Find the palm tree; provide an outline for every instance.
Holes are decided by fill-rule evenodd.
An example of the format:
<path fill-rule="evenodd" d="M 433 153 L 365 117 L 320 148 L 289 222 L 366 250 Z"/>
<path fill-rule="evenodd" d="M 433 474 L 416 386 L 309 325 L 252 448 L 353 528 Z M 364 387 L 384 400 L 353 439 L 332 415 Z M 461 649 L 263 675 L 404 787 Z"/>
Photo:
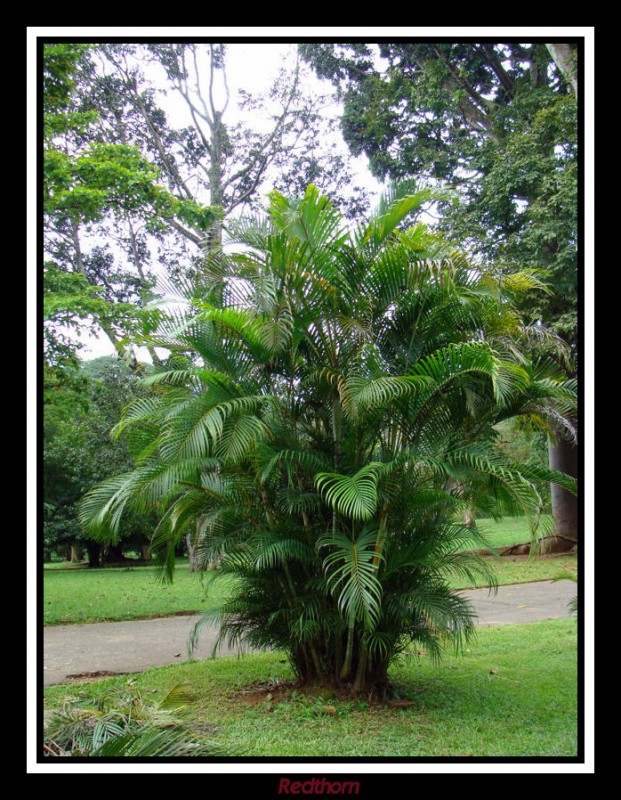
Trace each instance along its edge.
<path fill-rule="evenodd" d="M 210 254 L 202 278 L 203 293 L 184 314 L 165 321 L 153 343 L 171 350 L 169 367 L 145 379 L 154 393 L 128 406 L 115 432 L 128 434 L 137 454 L 136 470 L 100 484 L 82 504 L 82 521 L 102 537 L 113 537 L 125 508 L 158 508 L 162 517 L 151 545 L 165 574 L 172 577 L 175 547 L 190 529 L 203 564 L 218 558 L 222 574 L 235 574 L 237 591 L 219 611 L 220 639 L 285 650 L 299 679 L 346 684 L 356 691 L 386 687 L 388 665 L 414 641 L 436 658 L 447 639 L 459 644 L 473 633 L 473 610 L 449 588 L 448 577 L 484 575 L 491 586 L 493 579 L 485 562 L 467 551 L 486 543 L 474 525 L 463 524 L 464 511 L 528 514 L 535 531 L 542 503 L 536 484 L 552 480 L 571 490 L 574 482 L 559 473 L 511 461 L 496 446 L 495 424 L 523 414 L 543 425 L 566 418 L 575 400 L 575 388 L 544 360 L 532 360 L 519 345 L 529 337 L 510 301 L 516 292 L 541 288 L 536 275 L 524 273 L 509 284 L 476 269 L 420 222 L 401 232 L 397 226 L 429 197 L 428 192 L 391 193 L 368 224 L 349 232 L 328 199 L 311 186 L 303 198 L 291 199 L 272 193 L 268 217 L 229 224 L 231 243 L 244 246 L 225 256 L 221 251 Z"/>

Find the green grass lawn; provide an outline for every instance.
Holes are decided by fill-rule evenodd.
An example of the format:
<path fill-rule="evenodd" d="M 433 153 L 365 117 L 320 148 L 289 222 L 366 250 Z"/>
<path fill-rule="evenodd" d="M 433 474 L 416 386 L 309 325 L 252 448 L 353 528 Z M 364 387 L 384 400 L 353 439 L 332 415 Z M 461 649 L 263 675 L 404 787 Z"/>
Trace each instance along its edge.
<path fill-rule="evenodd" d="M 499 585 L 544 580 L 550 580 L 570 575 L 577 576 L 578 564 L 576 555 L 531 557 L 526 556 L 485 558 L 492 566 Z M 466 585 L 463 580 L 450 580 L 454 588 L 468 588 L 484 585 L 481 581 Z"/>
<path fill-rule="evenodd" d="M 529 526 L 525 517 L 505 517 L 501 521 L 497 522 L 490 518 L 477 520 L 477 526 L 480 530 L 487 538 L 491 546 L 497 548 L 530 541 L 531 537 Z M 548 515 L 547 517 L 542 517 L 542 523 L 551 519 Z"/>
<path fill-rule="evenodd" d="M 149 567 L 91 569 L 49 569 L 44 571 L 44 624 L 49 625 L 135 619 L 171 615 L 178 613 L 212 609 L 219 605 L 231 586 L 228 576 L 218 579 L 217 588 L 207 590 L 200 575 L 189 571 L 187 562 L 180 562 L 177 566 L 173 583 L 162 583 L 157 578 L 155 568 Z"/>
<path fill-rule="evenodd" d="M 186 563 L 178 565 L 173 584 L 163 584 L 157 580 L 155 569 L 151 567 L 89 569 L 51 569 L 44 572 L 44 625 L 50 625 L 125 620 L 172 615 L 178 613 L 217 608 L 230 592 L 232 579 L 227 576 L 219 578 L 206 589 L 199 575 L 189 572 Z M 577 575 L 577 559 L 575 555 L 554 557 L 530 558 L 526 557 L 490 558 L 499 584 L 548 579 L 569 573 Z M 453 580 L 454 588 L 468 588 L 462 580 Z"/>
<path fill-rule="evenodd" d="M 96 697 L 115 689 L 137 690 L 155 703 L 179 682 L 189 681 L 198 701 L 187 709 L 187 727 L 219 744 L 233 748 L 244 757 L 385 757 L 472 756 L 492 757 L 575 756 L 577 743 L 576 620 L 570 619 L 479 629 L 476 641 L 469 643 L 462 655 L 447 654 L 439 667 L 424 656 L 409 656 L 391 670 L 391 679 L 402 699 L 412 699 L 415 705 L 399 709 L 354 700 L 340 701 L 328 693 L 292 693 L 291 688 L 277 689 L 278 683 L 293 677 L 283 654 L 271 653 L 193 661 L 149 670 L 143 673 L 90 683 L 56 686 L 44 690 L 48 710 L 72 698 Z M 334 707 L 332 716 L 321 711 L 326 704 Z"/>

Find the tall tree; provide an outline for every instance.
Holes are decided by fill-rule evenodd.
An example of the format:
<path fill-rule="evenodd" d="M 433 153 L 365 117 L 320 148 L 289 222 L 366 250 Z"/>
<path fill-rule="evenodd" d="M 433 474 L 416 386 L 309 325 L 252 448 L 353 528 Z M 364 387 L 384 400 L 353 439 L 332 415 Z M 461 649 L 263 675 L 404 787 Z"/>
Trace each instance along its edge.
<path fill-rule="evenodd" d="M 342 155 L 333 154 L 329 148 L 317 146 L 320 133 L 328 130 L 322 105 L 327 99 L 301 86 L 303 67 L 298 63 L 280 72 L 271 88 L 264 93 L 252 95 L 240 88 L 235 97 L 228 78 L 226 45 L 183 43 L 146 46 L 110 45 L 100 48 L 122 88 L 124 99 L 142 121 L 140 137 L 167 179 L 169 189 L 180 197 L 193 198 L 222 208 L 225 219 L 238 209 L 261 207 L 259 190 L 275 180 L 281 190 L 291 189 L 278 175 L 282 170 L 293 172 L 292 163 L 302 180 L 321 177 L 327 191 L 352 180 Z M 155 68 L 165 77 L 160 86 L 178 98 L 186 110 L 187 127 L 172 128 L 163 111 L 158 107 L 152 85 Z M 207 241 L 193 230 L 180 231 L 189 239 L 206 247 L 221 240 L 221 222 L 213 226 Z M 237 120 L 230 117 L 233 104 L 238 108 Z M 149 68 L 151 79 L 145 73 Z"/>
<path fill-rule="evenodd" d="M 553 291 L 545 295 L 527 296 L 523 310 L 531 320 L 563 337 L 572 355 L 562 364 L 573 375 L 577 368 L 577 226 L 577 43 L 438 43 L 428 42 L 369 45 L 301 44 L 303 58 L 311 62 L 318 74 L 335 82 L 344 101 L 343 135 L 354 153 L 365 152 L 377 177 L 413 175 L 438 181 L 454 190 L 454 195 L 438 203 L 441 215 L 440 227 L 454 240 L 503 272 L 533 268 L 545 271 Z M 553 550 L 573 545 L 579 536 L 576 499 L 553 488 L 553 502 L 558 534 L 549 544 Z M 574 439 L 558 429 L 550 441 L 550 464 L 576 475 L 577 458 Z"/>
<path fill-rule="evenodd" d="M 119 107 L 112 103 L 93 104 L 93 88 L 98 82 L 92 48 L 84 45 L 57 44 L 45 46 L 43 63 L 44 77 L 43 106 L 44 113 L 43 174 L 44 225 L 46 255 L 44 276 L 46 333 L 50 354 L 64 349 L 67 355 L 72 347 L 62 333 L 62 326 L 78 327 L 90 324 L 108 337 L 118 354 L 135 365 L 135 360 L 125 341 L 145 319 L 139 311 L 151 282 L 144 267 L 146 247 L 137 225 L 156 232 L 167 222 L 177 224 L 188 219 L 205 231 L 217 216 L 214 210 L 174 196 L 159 184 L 158 168 L 124 134 L 124 126 L 110 127 L 110 119 L 118 121 Z M 130 259 L 119 265 L 119 255 L 102 242 L 108 224 L 118 231 L 125 229 L 125 244 Z"/>

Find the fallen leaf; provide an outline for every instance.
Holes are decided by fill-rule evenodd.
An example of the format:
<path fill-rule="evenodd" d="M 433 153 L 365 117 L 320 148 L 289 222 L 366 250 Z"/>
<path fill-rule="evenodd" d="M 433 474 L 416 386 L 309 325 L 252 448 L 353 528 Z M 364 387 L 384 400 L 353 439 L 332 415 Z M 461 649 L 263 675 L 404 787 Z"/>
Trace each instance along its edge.
<path fill-rule="evenodd" d="M 178 653 L 174 654 L 174 657 L 176 658 L 181 656 L 181 653 Z"/>
<path fill-rule="evenodd" d="M 417 704 L 416 702 L 411 700 L 391 700 L 387 701 L 386 705 L 393 708 L 403 708 L 412 706 Z"/>
<path fill-rule="evenodd" d="M 497 674 L 497 670 L 495 669 L 491 669 L 490 672 L 490 674 Z"/>

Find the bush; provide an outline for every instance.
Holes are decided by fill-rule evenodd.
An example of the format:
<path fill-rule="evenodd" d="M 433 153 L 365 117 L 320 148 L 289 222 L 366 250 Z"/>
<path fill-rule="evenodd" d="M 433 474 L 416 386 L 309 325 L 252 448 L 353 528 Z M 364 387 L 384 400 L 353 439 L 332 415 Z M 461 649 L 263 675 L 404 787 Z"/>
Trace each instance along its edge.
<path fill-rule="evenodd" d="M 230 255 L 212 251 L 186 316 L 164 321 L 153 343 L 171 350 L 170 367 L 147 378 L 152 394 L 130 405 L 116 429 L 143 447 L 136 471 L 108 480 L 91 492 L 82 506 L 83 520 L 97 536 L 112 537 L 124 510 L 159 507 L 162 517 L 152 543 L 163 571 L 172 576 L 175 548 L 190 530 L 204 564 L 218 560 L 223 574 L 235 574 L 237 591 L 220 611 L 221 638 L 286 650 L 300 680 L 340 683 L 356 691 L 385 690 L 389 663 L 412 642 L 421 643 L 436 657 L 447 639 L 458 645 L 473 633 L 472 608 L 449 588 L 447 575 L 490 575 L 483 560 L 462 550 L 486 546 L 469 515 L 527 514 L 534 525 L 543 505 L 536 483 L 553 479 L 571 489 L 573 482 L 536 464 L 522 463 L 498 446 L 497 424 L 522 414 L 544 425 L 547 417 L 556 421 L 574 405 L 574 388 L 550 361 L 530 359 L 520 348 L 520 338 L 530 342 L 510 301 L 517 292 L 539 288 L 538 277 L 529 273 L 507 280 L 478 271 L 419 222 L 402 233 L 396 226 L 430 197 L 428 193 L 393 195 L 368 224 L 350 233 L 328 200 L 311 186 L 303 199 L 289 200 L 274 192 L 267 220 L 230 223 L 232 242 L 245 246 Z"/>

